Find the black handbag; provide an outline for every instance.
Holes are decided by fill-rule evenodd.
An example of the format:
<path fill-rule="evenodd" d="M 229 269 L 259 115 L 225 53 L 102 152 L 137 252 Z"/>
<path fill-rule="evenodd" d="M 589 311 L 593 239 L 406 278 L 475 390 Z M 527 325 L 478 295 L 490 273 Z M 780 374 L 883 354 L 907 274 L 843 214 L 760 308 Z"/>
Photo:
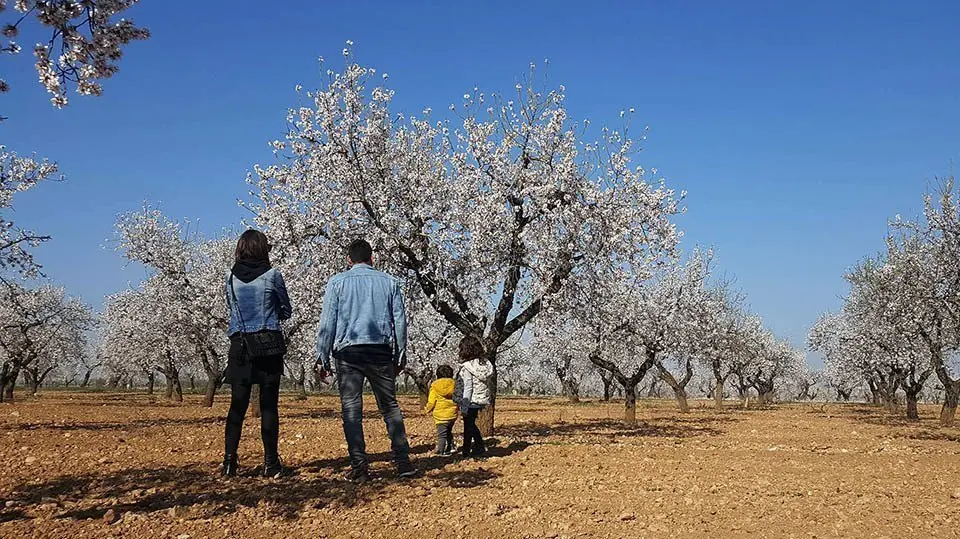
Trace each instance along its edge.
<path fill-rule="evenodd" d="M 243 348 L 244 355 L 248 358 L 255 359 L 270 356 L 283 355 L 286 351 L 286 343 L 282 332 L 274 330 L 263 330 L 255 332 L 246 332 L 245 326 L 233 282 L 233 275 L 231 274 L 229 281 L 233 301 L 241 326 L 241 337 L 240 341 Z"/>

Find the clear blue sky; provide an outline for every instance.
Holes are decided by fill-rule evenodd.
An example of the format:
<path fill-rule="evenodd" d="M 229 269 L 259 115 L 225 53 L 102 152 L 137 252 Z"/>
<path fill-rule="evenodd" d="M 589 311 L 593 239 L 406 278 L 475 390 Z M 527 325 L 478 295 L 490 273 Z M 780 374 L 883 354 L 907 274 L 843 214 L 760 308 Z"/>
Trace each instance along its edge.
<path fill-rule="evenodd" d="M 552 82 L 566 85 L 572 117 L 615 124 L 620 108 L 636 107 L 638 120 L 651 129 L 642 164 L 659 169 L 673 187 L 688 190 L 685 245 L 715 245 L 720 269 L 736 277 L 753 307 L 775 331 L 801 344 L 808 325 L 824 310 L 837 308 L 846 289 L 840 274 L 860 257 L 881 249 L 886 219 L 894 214 L 917 215 L 921 193 L 934 176 L 949 173 L 960 154 L 959 2 L 712 2 L 493 2 L 466 4 L 443 2 L 288 2 L 280 3 L 225 1 L 183 2 L 144 0 L 130 15 L 154 33 L 150 41 L 132 44 L 102 99 L 74 97 L 69 108 L 56 112 L 35 80 L 30 55 L 3 59 L 5 77 L 15 86 L 0 102 L 8 120 L 0 126 L 0 141 L 19 151 L 35 151 L 59 160 L 68 182 L 46 185 L 19 199 L 15 220 L 55 238 L 36 252 L 51 278 L 98 306 L 104 295 L 142 278 L 142 270 L 129 270 L 107 244 L 116 214 L 152 200 L 173 216 L 199 218 L 206 232 L 235 224 L 243 216 L 235 201 L 245 193 L 244 176 L 253 164 L 271 159 L 265 142 L 282 134 L 286 107 L 296 104 L 295 84 L 318 85 L 317 56 L 339 67 L 345 39 L 355 41 L 358 61 L 389 73 L 399 106 L 407 111 L 441 110 L 475 85 L 497 91 L 509 91 L 531 62 L 549 58 Z"/>

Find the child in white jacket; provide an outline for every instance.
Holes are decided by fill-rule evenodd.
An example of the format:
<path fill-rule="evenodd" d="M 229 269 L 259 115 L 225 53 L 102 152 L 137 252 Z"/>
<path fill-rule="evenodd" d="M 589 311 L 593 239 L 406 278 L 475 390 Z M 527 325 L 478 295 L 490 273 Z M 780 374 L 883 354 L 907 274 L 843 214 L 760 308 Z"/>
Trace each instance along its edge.
<path fill-rule="evenodd" d="M 490 392 L 488 384 L 493 372 L 493 365 L 485 358 L 483 347 L 477 339 L 468 336 L 462 339 L 459 346 L 459 358 L 462 364 L 458 376 L 458 381 L 462 389 L 459 403 L 464 423 L 464 440 L 462 446 L 462 453 L 464 457 L 483 457 L 486 453 L 485 444 L 479 429 L 476 424 L 477 417 L 481 409 L 490 404 Z"/>

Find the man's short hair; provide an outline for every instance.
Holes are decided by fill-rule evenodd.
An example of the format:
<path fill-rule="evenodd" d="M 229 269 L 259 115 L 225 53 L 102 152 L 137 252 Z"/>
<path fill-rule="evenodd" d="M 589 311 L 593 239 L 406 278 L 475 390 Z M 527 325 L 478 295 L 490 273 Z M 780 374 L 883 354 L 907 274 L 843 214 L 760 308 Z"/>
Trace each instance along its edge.
<path fill-rule="evenodd" d="M 350 243 L 347 249 L 350 260 L 354 263 L 368 263 L 372 261 L 372 247 L 365 239 L 357 239 Z"/>

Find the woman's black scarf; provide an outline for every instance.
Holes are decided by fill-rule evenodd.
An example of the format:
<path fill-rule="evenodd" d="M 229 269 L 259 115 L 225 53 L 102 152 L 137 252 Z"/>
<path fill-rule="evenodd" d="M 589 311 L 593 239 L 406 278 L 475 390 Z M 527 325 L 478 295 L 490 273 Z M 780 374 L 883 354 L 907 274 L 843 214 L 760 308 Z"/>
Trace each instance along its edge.
<path fill-rule="evenodd" d="M 244 283 L 248 283 L 254 280 L 269 270 L 271 266 L 268 260 L 241 259 L 236 261 L 232 268 L 232 272 L 235 277 Z"/>

